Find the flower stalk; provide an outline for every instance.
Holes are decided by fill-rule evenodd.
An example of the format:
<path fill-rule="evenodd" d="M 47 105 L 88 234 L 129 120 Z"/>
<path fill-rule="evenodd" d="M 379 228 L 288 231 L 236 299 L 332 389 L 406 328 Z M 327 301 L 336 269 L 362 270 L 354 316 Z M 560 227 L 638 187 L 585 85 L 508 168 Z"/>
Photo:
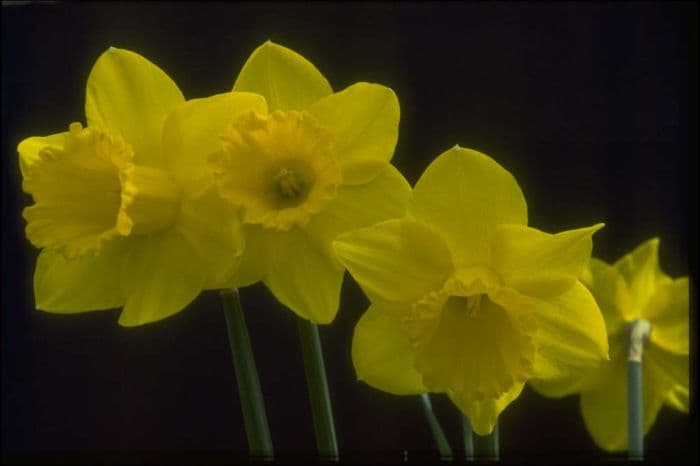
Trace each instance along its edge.
<path fill-rule="evenodd" d="M 643 435 L 644 437 L 643 405 L 642 364 L 644 345 L 650 335 L 651 329 L 649 322 L 643 319 L 637 319 L 631 323 L 629 328 L 630 340 L 627 369 L 628 381 L 628 457 L 632 460 L 643 460 L 644 452 Z"/>
<path fill-rule="evenodd" d="M 468 418 L 462 415 L 462 430 L 463 438 L 465 453 L 465 459 L 469 461 L 474 461 L 474 445 L 473 432 L 471 424 Z"/>
<path fill-rule="evenodd" d="M 230 346 L 235 370 L 244 422 L 249 449 L 249 454 L 253 457 L 268 459 L 273 459 L 273 448 L 262 394 L 249 336 L 240 302 L 238 290 L 234 288 L 221 290 L 220 294 L 223 306 Z"/>
<path fill-rule="evenodd" d="M 339 456 L 333 417 L 321 344 L 317 326 L 308 320 L 301 318 L 297 319 L 301 343 L 308 390 L 314 424 L 318 454 L 324 459 L 337 460 Z"/>
<path fill-rule="evenodd" d="M 425 393 L 420 395 L 421 402 L 429 425 L 442 460 L 451 460 L 453 457 L 453 453 L 445 435 L 433 410 L 429 394 Z"/>
<path fill-rule="evenodd" d="M 492 431 L 489 435 L 483 436 L 476 435 L 474 442 L 476 452 L 476 456 L 480 459 L 498 461 L 499 459 L 499 425 L 498 421 L 494 426 Z"/>

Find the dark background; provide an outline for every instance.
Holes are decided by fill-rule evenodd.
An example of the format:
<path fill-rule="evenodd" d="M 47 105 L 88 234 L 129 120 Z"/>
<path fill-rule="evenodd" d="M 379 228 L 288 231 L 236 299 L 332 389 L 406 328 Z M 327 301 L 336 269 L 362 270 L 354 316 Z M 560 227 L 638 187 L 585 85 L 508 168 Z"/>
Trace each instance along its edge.
<path fill-rule="evenodd" d="M 31 199 L 22 193 L 15 146 L 22 138 L 63 131 L 71 121 L 84 121 L 84 92 L 87 75 L 96 58 L 111 45 L 136 51 L 160 66 L 176 81 L 188 99 L 229 90 L 241 66 L 254 48 L 269 39 L 298 51 L 318 67 L 337 91 L 357 81 L 375 81 L 396 90 L 402 110 L 399 141 L 393 161 L 412 185 L 433 158 L 456 143 L 488 153 L 517 177 L 527 199 L 531 225 L 552 232 L 604 222 L 608 225 L 596 235 L 594 254 L 611 262 L 651 236 L 661 237 L 660 265 L 673 277 L 694 273 L 695 256 L 697 173 L 697 6 L 692 3 L 589 3 L 225 4 L 114 3 L 89 5 L 8 3 L 2 6 L 2 265 L 2 446 L 6 453 L 49 453 L 54 458 L 120 459 L 134 461 L 197 459 L 243 459 L 246 443 L 222 312 L 215 292 L 206 292 L 184 311 L 161 322 L 134 329 L 119 328 L 115 311 L 60 316 L 34 311 L 31 279 L 37 252 L 24 238 L 21 210 Z M 379 456 L 397 462 L 406 449 L 410 459 L 435 448 L 417 397 L 395 397 L 356 382 L 349 353 L 353 327 L 368 303 L 355 283 L 346 275 L 339 316 L 332 325 L 321 328 L 341 454 L 344 460 L 365 460 Z M 294 314 L 282 308 L 261 285 L 241 290 L 276 450 L 281 459 L 313 454 L 315 446 Z M 593 461 L 610 457 L 593 445 L 584 427 L 576 397 L 548 401 L 528 388 L 501 416 L 502 458 L 506 461 Z M 698 453 L 689 436 L 697 434 L 696 406 L 689 417 L 664 407 L 646 440 L 649 459 L 682 460 Z M 454 449 L 459 448 L 459 419 L 446 397 L 434 396 L 434 403 Z"/>

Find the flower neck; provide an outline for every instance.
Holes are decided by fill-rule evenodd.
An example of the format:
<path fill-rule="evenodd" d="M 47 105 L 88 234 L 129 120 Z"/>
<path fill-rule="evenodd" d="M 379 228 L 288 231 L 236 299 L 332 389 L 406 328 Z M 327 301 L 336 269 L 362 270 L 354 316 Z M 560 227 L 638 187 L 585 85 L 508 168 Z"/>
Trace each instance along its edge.
<path fill-rule="evenodd" d="M 641 363 L 643 358 L 643 350 L 650 337 L 652 329 L 651 325 L 647 320 L 641 319 L 636 319 L 630 323 L 628 327 L 629 335 L 629 344 L 628 361 Z"/>

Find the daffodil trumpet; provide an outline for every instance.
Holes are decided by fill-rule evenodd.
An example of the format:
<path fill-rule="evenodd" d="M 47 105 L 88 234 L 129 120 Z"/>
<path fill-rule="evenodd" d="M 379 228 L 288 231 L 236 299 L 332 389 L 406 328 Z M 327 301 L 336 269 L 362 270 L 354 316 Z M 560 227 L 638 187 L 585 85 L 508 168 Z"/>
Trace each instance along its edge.
<path fill-rule="evenodd" d="M 643 319 L 636 319 L 629 326 L 629 346 L 628 363 L 628 436 L 629 440 L 628 457 L 633 460 L 642 460 L 644 456 L 643 401 L 643 384 L 642 367 L 644 346 L 650 337 L 651 327 L 649 322 Z"/>
<path fill-rule="evenodd" d="M 249 450 L 249 454 L 253 457 L 272 461 L 274 455 L 264 402 L 249 336 L 237 288 L 220 290 L 220 295 L 222 300 L 228 335 L 237 382 Z"/>
<path fill-rule="evenodd" d="M 440 455 L 440 460 L 451 460 L 453 457 L 453 453 L 445 434 L 434 412 L 429 394 L 425 393 L 420 395 L 420 398 L 426 418 L 432 433 Z"/>
<path fill-rule="evenodd" d="M 329 460 L 337 460 L 339 456 L 332 410 L 321 343 L 317 326 L 305 319 L 297 318 L 301 343 L 309 398 L 311 406 L 318 451 L 320 457 Z"/>

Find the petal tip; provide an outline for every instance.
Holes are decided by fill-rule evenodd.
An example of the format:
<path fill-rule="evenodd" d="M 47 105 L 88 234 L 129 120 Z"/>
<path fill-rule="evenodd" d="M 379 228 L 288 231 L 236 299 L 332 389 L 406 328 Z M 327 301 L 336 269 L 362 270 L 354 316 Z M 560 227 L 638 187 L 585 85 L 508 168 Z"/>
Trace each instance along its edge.
<path fill-rule="evenodd" d="M 135 327 L 141 325 L 146 322 L 142 322 L 126 317 L 124 312 L 122 312 L 119 317 L 118 322 L 119 325 L 123 327 L 129 328 L 130 327 Z"/>
<path fill-rule="evenodd" d="M 285 49 L 287 48 L 275 42 L 268 38 L 268 39 L 259 46 L 256 50 L 273 49 L 277 48 L 280 49 Z"/>
<path fill-rule="evenodd" d="M 114 46 L 110 46 L 101 54 L 104 55 L 110 54 L 131 53 L 136 53 L 130 51 L 126 49 L 119 48 Z"/>
<path fill-rule="evenodd" d="M 654 236 L 645 241 L 631 252 L 634 252 L 641 250 L 644 248 L 650 248 L 658 254 L 658 251 L 660 243 L 660 239 L 658 236 Z"/>

